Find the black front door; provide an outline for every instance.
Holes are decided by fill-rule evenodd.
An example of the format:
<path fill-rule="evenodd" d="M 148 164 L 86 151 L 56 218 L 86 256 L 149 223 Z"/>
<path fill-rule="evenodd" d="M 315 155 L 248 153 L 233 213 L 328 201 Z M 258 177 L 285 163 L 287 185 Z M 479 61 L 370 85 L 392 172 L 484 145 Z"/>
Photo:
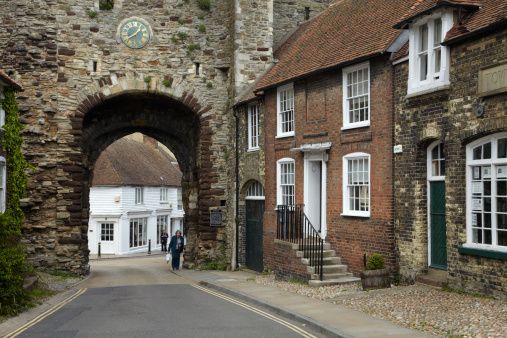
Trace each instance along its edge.
<path fill-rule="evenodd" d="M 246 203 L 246 266 L 254 271 L 263 272 L 263 224 L 264 200 L 247 200 Z"/>

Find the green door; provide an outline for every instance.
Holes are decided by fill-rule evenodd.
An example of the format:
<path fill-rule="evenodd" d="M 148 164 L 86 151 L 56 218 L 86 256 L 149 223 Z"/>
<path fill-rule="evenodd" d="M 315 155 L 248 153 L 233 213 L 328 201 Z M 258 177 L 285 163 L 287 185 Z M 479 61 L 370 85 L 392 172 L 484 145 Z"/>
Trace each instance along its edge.
<path fill-rule="evenodd" d="M 445 214 L 445 181 L 434 181 L 430 183 L 430 233 L 431 231 L 430 240 L 430 266 L 439 269 L 447 269 L 446 223 Z"/>
<path fill-rule="evenodd" d="M 264 200 L 247 200 L 246 203 L 246 266 L 254 271 L 263 272 L 263 224 L 264 204 Z"/>

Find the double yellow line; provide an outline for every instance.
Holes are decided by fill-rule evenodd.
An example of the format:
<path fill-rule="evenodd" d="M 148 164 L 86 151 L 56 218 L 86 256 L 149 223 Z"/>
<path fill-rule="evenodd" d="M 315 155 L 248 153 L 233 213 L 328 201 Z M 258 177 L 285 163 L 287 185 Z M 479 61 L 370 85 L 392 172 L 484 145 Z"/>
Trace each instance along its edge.
<path fill-rule="evenodd" d="M 16 330 L 12 332 L 5 336 L 5 338 L 12 338 L 17 336 L 29 328 L 33 326 L 49 316 L 57 311 L 67 304 L 71 302 L 75 299 L 81 295 L 86 292 L 87 288 L 82 288 L 61 302 L 57 304 L 31 320 Z"/>
<path fill-rule="evenodd" d="M 252 306 L 220 293 L 216 292 L 195 284 L 192 284 L 193 287 L 198 289 L 202 291 L 220 298 L 249 310 L 259 315 L 269 319 L 282 325 L 297 333 L 303 337 L 310 338 L 317 338 L 317 337 L 290 323 L 275 316 L 256 308 Z"/>

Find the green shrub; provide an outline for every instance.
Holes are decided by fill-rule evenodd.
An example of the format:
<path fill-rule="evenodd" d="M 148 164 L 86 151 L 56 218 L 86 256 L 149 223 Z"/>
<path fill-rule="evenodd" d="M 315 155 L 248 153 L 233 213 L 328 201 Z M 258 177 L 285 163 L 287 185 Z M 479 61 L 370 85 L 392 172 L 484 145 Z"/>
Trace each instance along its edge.
<path fill-rule="evenodd" d="M 191 53 L 195 51 L 195 50 L 199 50 L 200 48 L 201 47 L 197 44 L 192 44 L 194 43 L 190 44 L 187 47 L 188 52 Z"/>
<path fill-rule="evenodd" d="M 97 17 L 98 13 L 96 11 L 92 10 L 87 10 L 87 14 L 89 18 L 93 19 Z"/>
<path fill-rule="evenodd" d="M 150 76 L 146 76 L 145 78 L 144 76 L 144 81 L 146 84 L 150 84 L 150 83 L 152 79 L 152 77 Z"/>
<path fill-rule="evenodd" d="M 198 27 L 198 31 L 201 33 L 205 33 L 206 31 L 206 26 L 204 24 L 200 24 Z"/>
<path fill-rule="evenodd" d="M 165 87 L 171 87 L 172 83 L 173 83 L 173 79 L 164 79 L 162 83 Z"/>
<path fill-rule="evenodd" d="M 209 11 L 211 7 L 211 0 L 197 0 L 197 3 L 198 7 L 202 10 Z"/>
<path fill-rule="evenodd" d="M 114 6 L 114 0 L 99 0 L 99 9 L 102 10 L 112 10 Z"/>
<path fill-rule="evenodd" d="M 366 266 L 366 270 L 372 270 L 383 269 L 385 265 L 383 256 L 381 254 L 375 253 L 373 254 L 372 254 L 368 257 Z"/>
<path fill-rule="evenodd" d="M 180 41 L 182 41 L 186 40 L 188 36 L 187 33 L 183 32 L 178 32 L 177 35 Z"/>

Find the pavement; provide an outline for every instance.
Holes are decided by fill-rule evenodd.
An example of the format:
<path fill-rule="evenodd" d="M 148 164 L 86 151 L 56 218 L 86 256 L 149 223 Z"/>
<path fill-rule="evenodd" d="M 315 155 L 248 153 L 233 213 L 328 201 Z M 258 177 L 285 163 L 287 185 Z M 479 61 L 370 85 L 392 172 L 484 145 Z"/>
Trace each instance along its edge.
<path fill-rule="evenodd" d="M 412 338 L 435 337 L 424 332 L 404 328 L 388 321 L 372 317 L 364 313 L 339 305 L 330 303 L 284 291 L 278 288 L 254 283 L 256 274 L 248 271 L 223 272 L 213 271 L 181 270 L 176 272 L 180 276 L 198 282 L 202 285 L 256 305 L 264 307 L 275 313 L 297 322 L 301 323 L 326 337 L 333 337 L 348 338 L 352 337 L 371 338 Z"/>
<path fill-rule="evenodd" d="M 219 271 L 180 270 L 175 272 L 168 272 L 169 268 L 165 263 L 162 264 L 163 256 L 153 256 L 108 260 L 104 259 L 92 261 L 92 272 L 93 276 L 76 285 L 71 289 L 47 300 L 44 304 L 23 313 L 0 324 L 0 336 L 4 336 L 31 321 L 74 294 L 81 288 L 128 286 L 138 285 L 182 283 L 178 281 L 170 282 L 173 277 L 180 277 L 190 284 L 197 284 L 265 309 L 302 325 L 324 337 L 360 337 L 371 338 L 392 337 L 401 338 L 434 337 L 426 333 L 405 328 L 385 320 L 379 319 L 344 306 L 327 302 L 288 292 L 275 287 L 254 283 L 256 273 L 248 271 L 223 272 Z M 106 279 L 105 276 L 113 267 L 115 272 Z M 127 280 L 121 276 L 128 271 L 130 276 Z"/>

